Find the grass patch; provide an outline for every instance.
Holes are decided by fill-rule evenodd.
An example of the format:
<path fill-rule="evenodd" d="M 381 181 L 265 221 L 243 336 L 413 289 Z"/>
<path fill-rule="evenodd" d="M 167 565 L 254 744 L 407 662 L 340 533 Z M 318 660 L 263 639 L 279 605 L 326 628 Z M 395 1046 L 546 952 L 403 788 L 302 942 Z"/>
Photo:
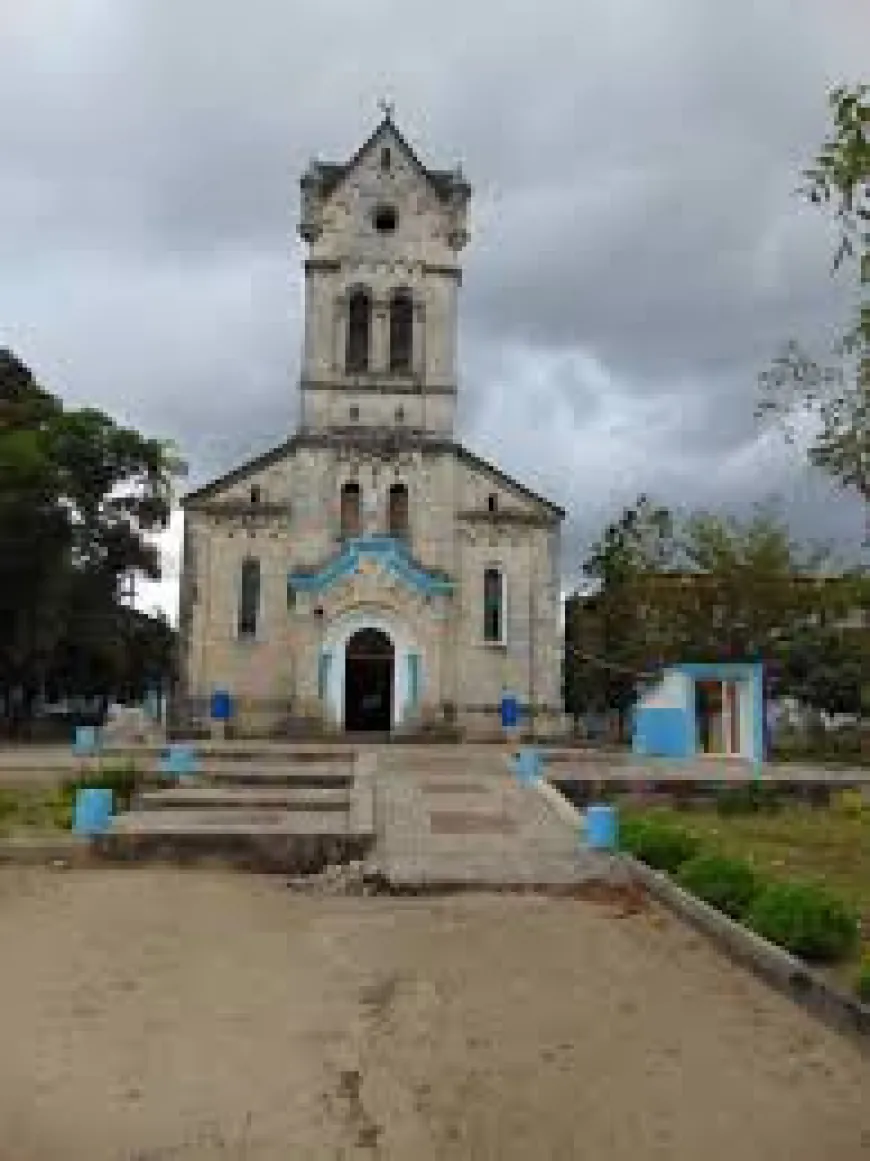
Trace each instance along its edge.
<path fill-rule="evenodd" d="M 64 780 L 58 787 L 0 788 L 0 836 L 6 837 L 24 832 L 69 831 L 72 827 L 75 798 L 79 789 L 90 787 L 112 789 L 114 809 L 117 813 L 129 809 L 132 798 L 136 791 L 140 777 L 133 763 L 105 765 L 84 776 Z"/>
<path fill-rule="evenodd" d="M 858 809 L 853 801 L 844 799 L 827 808 L 815 808 L 802 804 L 785 803 L 774 811 L 722 812 L 714 806 L 700 807 L 687 814 L 665 805 L 642 806 L 626 802 L 621 808 L 624 829 L 629 834 L 651 822 L 677 828 L 694 838 L 699 852 L 745 863 L 760 879 L 774 884 L 805 885 L 835 897 L 859 917 L 865 946 L 866 962 L 870 963 L 870 808 Z M 857 949 L 839 964 L 824 971 L 836 983 L 854 990 L 861 961 Z M 870 978 L 870 967 L 864 968 L 864 975 Z"/>

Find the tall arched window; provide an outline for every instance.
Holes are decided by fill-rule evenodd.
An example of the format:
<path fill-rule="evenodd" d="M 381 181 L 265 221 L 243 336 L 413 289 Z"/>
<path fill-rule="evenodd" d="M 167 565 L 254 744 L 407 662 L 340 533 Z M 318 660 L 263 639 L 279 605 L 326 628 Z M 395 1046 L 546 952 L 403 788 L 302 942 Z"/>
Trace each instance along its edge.
<path fill-rule="evenodd" d="M 401 289 L 394 292 L 391 298 L 389 316 L 389 365 L 391 371 L 408 373 L 412 370 L 413 345 L 413 301 L 409 290 Z"/>
<path fill-rule="evenodd" d="M 346 369 L 348 373 L 363 372 L 368 370 L 370 353 L 371 310 L 370 296 L 364 288 L 356 288 L 351 293 L 348 304 L 346 348 Z"/>
<path fill-rule="evenodd" d="M 354 481 L 349 481 L 342 486 L 340 512 L 341 536 L 343 540 L 361 535 L 361 492 L 360 485 Z"/>
<path fill-rule="evenodd" d="M 242 562 L 241 571 L 240 590 L 238 614 L 238 637 L 250 638 L 256 636 L 260 604 L 261 582 L 261 572 L 259 559 L 247 558 Z"/>
<path fill-rule="evenodd" d="M 409 533 L 409 503 L 407 487 L 402 483 L 396 483 L 389 488 L 388 509 L 388 531 L 390 536 L 401 538 L 406 538 Z"/>
<path fill-rule="evenodd" d="M 499 644 L 505 644 L 505 579 L 504 574 L 499 568 L 491 567 L 484 570 L 483 610 L 484 616 L 484 642 Z"/>

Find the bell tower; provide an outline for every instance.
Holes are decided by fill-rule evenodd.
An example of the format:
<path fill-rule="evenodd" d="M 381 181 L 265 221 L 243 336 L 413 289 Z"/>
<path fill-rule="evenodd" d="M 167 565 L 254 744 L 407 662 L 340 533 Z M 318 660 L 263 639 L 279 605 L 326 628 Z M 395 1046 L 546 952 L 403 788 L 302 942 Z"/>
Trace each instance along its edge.
<path fill-rule="evenodd" d="M 382 103 L 383 118 L 368 140 L 343 165 L 314 160 L 302 177 L 299 232 L 307 247 L 305 266 L 305 320 L 301 383 L 301 429 L 309 432 L 400 429 L 422 436 L 453 437 L 457 386 L 457 310 L 461 275 L 459 255 L 468 241 L 467 216 L 471 190 L 460 169 L 435 171 L 424 166 L 394 123 L 392 107 Z"/>

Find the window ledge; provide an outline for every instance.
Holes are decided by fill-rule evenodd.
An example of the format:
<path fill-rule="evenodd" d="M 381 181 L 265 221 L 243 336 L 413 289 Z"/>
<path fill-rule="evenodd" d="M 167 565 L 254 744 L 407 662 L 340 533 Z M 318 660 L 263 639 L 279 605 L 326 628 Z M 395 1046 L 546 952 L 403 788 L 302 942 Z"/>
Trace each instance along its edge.
<path fill-rule="evenodd" d="M 482 648 L 500 650 L 506 650 L 508 645 L 507 640 L 501 640 L 497 641 L 484 639 L 479 642 L 479 644 Z"/>

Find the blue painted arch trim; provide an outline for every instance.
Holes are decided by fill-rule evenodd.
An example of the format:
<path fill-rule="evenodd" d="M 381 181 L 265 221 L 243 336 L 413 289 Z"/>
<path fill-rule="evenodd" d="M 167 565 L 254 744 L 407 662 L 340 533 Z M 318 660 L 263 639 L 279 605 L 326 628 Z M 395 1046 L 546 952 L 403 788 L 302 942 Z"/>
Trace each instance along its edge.
<path fill-rule="evenodd" d="M 371 536 L 348 539 L 341 550 L 329 563 L 315 573 L 289 572 L 288 587 L 297 592 L 320 593 L 358 571 L 364 558 L 376 562 L 388 573 L 411 588 L 427 596 L 448 595 L 454 591 L 454 582 L 426 570 L 414 562 L 403 542 L 389 536 Z"/>

